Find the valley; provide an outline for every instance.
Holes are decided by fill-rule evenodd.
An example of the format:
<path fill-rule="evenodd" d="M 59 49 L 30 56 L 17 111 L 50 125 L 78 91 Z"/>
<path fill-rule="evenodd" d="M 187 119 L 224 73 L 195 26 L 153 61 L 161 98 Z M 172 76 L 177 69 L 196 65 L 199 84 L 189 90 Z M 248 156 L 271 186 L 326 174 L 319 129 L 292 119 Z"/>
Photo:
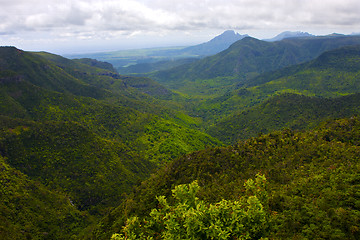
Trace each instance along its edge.
<path fill-rule="evenodd" d="M 351 35 L 315 36 L 303 33 L 292 35 L 288 33 L 267 41 L 227 31 L 213 39 L 197 46 L 141 50 L 125 53 L 117 52 L 67 57 L 45 52 L 29 52 L 13 47 L 0 47 L 0 201 L 0 239 L 110 239 L 115 232 L 114 239 L 125 239 L 124 225 L 131 229 L 128 219 L 140 221 L 134 231 L 134 239 L 141 239 L 140 235 L 161 239 L 160 234 L 168 234 L 166 224 L 161 221 L 147 227 L 140 227 L 149 223 L 149 214 L 159 207 L 158 196 L 164 196 L 170 205 L 178 206 L 173 190 L 196 181 L 199 186 L 196 197 L 206 207 L 239 201 L 246 206 L 244 199 L 259 199 L 261 219 L 252 225 L 259 229 L 249 231 L 249 239 L 356 239 L 360 237 L 359 167 L 360 145 L 360 37 Z M 260 174 L 266 178 L 267 187 L 259 192 L 247 193 L 246 183 Z M 186 239 L 191 231 L 200 232 L 200 228 L 189 230 L 175 227 Z M 175 214 L 183 208 L 174 208 L 169 214 Z M 205 217 L 202 228 L 210 228 Z"/>

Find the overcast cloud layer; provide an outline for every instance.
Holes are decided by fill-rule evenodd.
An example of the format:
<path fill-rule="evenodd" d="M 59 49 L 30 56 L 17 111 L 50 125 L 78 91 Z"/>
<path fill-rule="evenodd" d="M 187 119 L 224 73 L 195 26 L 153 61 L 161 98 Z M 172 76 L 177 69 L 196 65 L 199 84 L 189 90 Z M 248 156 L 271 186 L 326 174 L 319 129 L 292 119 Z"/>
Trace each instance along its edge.
<path fill-rule="evenodd" d="M 0 45 L 21 45 L 38 49 L 52 45 L 61 52 L 60 48 L 72 43 L 80 47 L 93 47 L 100 50 L 101 41 L 119 49 L 135 46 L 151 46 L 151 41 L 159 43 L 178 44 L 185 39 L 209 39 L 214 36 L 206 36 L 216 33 L 216 35 L 227 29 L 233 29 L 242 34 L 248 34 L 260 38 L 279 33 L 286 30 L 303 31 L 310 31 L 314 34 L 330 33 L 334 31 L 342 33 L 360 32 L 360 0 L 231 0 L 200 0 L 192 1 L 170 0 L 64 0 L 0 0 Z"/>

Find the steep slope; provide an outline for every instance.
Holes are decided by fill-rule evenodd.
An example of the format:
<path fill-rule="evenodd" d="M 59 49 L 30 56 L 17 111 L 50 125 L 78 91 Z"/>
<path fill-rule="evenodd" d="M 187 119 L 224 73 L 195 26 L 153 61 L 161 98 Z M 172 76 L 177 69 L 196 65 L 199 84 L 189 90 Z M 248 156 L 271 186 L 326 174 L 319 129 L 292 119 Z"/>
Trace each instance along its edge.
<path fill-rule="evenodd" d="M 236 142 L 241 139 L 245 139 L 256 136 L 260 133 L 268 133 L 275 130 L 279 130 L 284 128 L 297 129 L 311 128 L 323 121 L 329 119 L 349 117 L 360 114 L 359 104 L 360 102 L 360 95 L 359 93 L 337 98 L 329 98 L 311 97 L 289 93 L 285 93 L 271 98 L 257 106 L 244 111 L 239 114 L 232 115 L 210 127 L 208 131 L 209 134 L 216 137 L 226 143 L 231 144 Z"/>
<path fill-rule="evenodd" d="M 143 153 L 146 159 L 160 164 L 162 161 L 168 161 L 173 157 L 192 151 L 204 148 L 208 145 L 220 145 L 219 141 L 196 129 L 198 122 L 182 113 L 178 112 L 165 118 L 155 115 L 159 110 L 151 110 L 157 105 L 146 107 L 150 103 L 146 103 L 140 108 L 145 110 L 141 111 L 135 110 L 132 106 L 124 107 L 104 102 L 100 102 L 91 98 L 76 97 L 72 95 L 66 95 L 59 93 L 47 91 L 25 82 L 20 83 L 2 84 L 1 92 L 3 100 L 0 108 L 2 113 L 12 117 L 22 117 L 39 121 L 49 120 L 56 121 L 75 121 L 101 137 L 118 141 L 125 142 L 132 148 Z M 167 151 L 158 152 L 158 147 Z M 174 112 L 168 111 L 169 115 Z M 191 127 L 193 124 L 195 128 Z"/>
<path fill-rule="evenodd" d="M 360 67 L 360 63 L 358 62 L 360 51 L 360 44 L 357 45 L 340 47 L 336 49 L 324 52 L 320 56 L 313 60 L 299 65 L 291 66 L 286 68 L 271 72 L 263 74 L 259 76 L 244 82 L 238 85 L 241 86 L 250 87 L 260 85 L 268 82 L 275 81 L 282 78 L 285 78 L 296 75 L 302 75 L 303 79 L 308 78 L 313 81 L 317 81 L 310 76 L 306 76 L 305 73 L 312 71 L 322 71 L 326 72 L 330 75 L 336 75 L 337 72 L 349 72 L 349 74 L 356 73 Z"/>
<path fill-rule="evenodd" d="M 13 48 L 2 48 L 0 75 L 0 155 L 6 158 L 6 163 L 32 181 L 39 182 L 52 193 L 57 192 L 64 193 L 72 202 L 76 208 L 87 211 L 94 217 L 99 217 L 131 191 L 132 187 L 149 176 L 152 171 L 160 165 L 180 155 L 211 146 L 220 145 L 221 142 L 200 131 L 198 126 L 200 121 L 170 107 L 180 104 L 166 100 L 160 100 L 151 96 L 160 94 L 155 90 L 163 88 L 157 84 L 151 85 L 151 80 L 144 78 L 134 78 L 121 76 L 106 69 L 93 67 L 87 64 L 76 62 L 48 53 L 29 53 Z M 23 218 L 24 224 L 32 219 L 32 213 Z M 31 232 L 28 238 L 35 238 L 38 232 Z M 144 93 L 153 89 L 153 93 Z M 64 234 L 66 239 L 72 236 Z"/>
<path fill-rule="evenodd" d="M 82 210 L 91 210 L 92 214 L 99 214 L 108 207 L 114 206 L 123 193 L 128 192 L 133 185 L 146 177 L 154 166 L 134 152 L 126 145 L 117 141 L 110 141 L 99 137 L 87 129 L 78 124 L 70 122 L 48 122 L 38 123 L 1 117 L 1 130 L 0 151 L 2 156 L 6 157 L 9 164 L 31 178 L 41 182 L 50 188 L 65 192 L 77 207 Z"/>
<path fill-rule="evenodd" d="M 151 79 L 147 78 L 139 78 L 119 75 L 113 68 L 111 64 L 102 62 L 92 59 L 82 59 L 72 60 L 56 55 L 44 52 L 34 53 L 56 64 L 57 66 L 70 75 L 75 77 L 85 83 L 103 89 L 111 91 L 112 95 L 117 94 L 121 94 L 122 101 L 128 102 L 123 106 L 129 105 L 132 100 L 144 100 L 151 101 L 150 97 L 146 100 L 146 96 L 140 93 L 145 93 L 153 97 L 162 98 L 170 98 L 175 94 L 170 91 Z M 139 91 L 133 91 L 133 89 L 137 90 Z"/>
<path fill-rule="evenodd" d="M 143 124 L 154 117 L 149 114 L 139 112 L 131 108 L 128 108 L 98 101 L 92 98 L 79 97 L 69 94 L 64 94 L 52 91 L 49 91 L 34 85 L 24 80 L 13 81 L 9 78 L 7 82 L 3 81 L 0 90 L 3 101 L 1 103 L 1 114 L 11 117 L 21 117 L 38 121 L 48 120 L 59 121 L 76 121 L 104 137 L 116 138 L 125 140 L 134 137 L 136 130 L 136 123 Z"/>
<path fill-rule="evenodd" d="M 94 86 L 92 86 L 83 82 L 71 75 L 63 71 L 57 66 L 51 62 L 34 54 L 17 49 L 14 47 L 0 47 L 0 67 L 2 82 L 7 81 L 8 74 L 11 77 L 15 76 L 28 82 L 45 89 L 65 93 L 71 93 L 77 95 L 91 97 L 101 99 L 106 96 L 107 92 Z"/>
<path fill-rule="evenodd" d="M 40 61 L 45 62 L 57 69 L 59 73 L 69 76 L 85 86 L 89 86 L 107 94 L 103 96 L 102 101 L 65 92 L 50 91 L 41 85 L 47 85 L 47 81 L 57 81 L 60 89 L 62 79 L 48 80 L 44 77 L 38 85 L 33 79 L 36 79 L 36 75 L 32 76 L 29 81 L 27 77 L 21 75 L 22 70 L 17 71 L 4 68 L 1 72 L 1 83 L 0 87 L 2 102 L 0 106 L 1 114 L 16 117 L 26 118 L 40 121 L 44 120 L 65 121 L 75 121 L 85 126 L 101 136 L 122 141 L 127 141 L 141 150 L 150 153 L 152 148 L 150 144 L 164 144 L 174 150 L 167 157 L 162 155 L 161 160 L 169 160 L 175 152 L 182 153 L 204 147 L 208 144 L 219 144 L 218 141 L 199 131 L 197 126 L 199 121 L 186 115 L 181 109 L 185 108 L 173 100 L 166 100 L 167 96 L 171 98 L 174 94 L 148 78 L 137 78 L 122 76 L 104 69 L 95 68 L 85 64 L 74 62 L 56 55 L 45 53 L 32 54 L 24 52 L 21 54 L 30 56 L 40 60 L 35 61 L 31 58 L 25 63 L 35 65 Z M 149 127 L 155 131 L 159 131 L 164 137 L 148 141 Z M 166 126 L 170 126 L 178 132 L 179 136 L 183 136 L 180 141 L 175 135 L 169 134 Z M 17 50 L 13 48 L 8 55 L 17 54 Z M 197 136 L 201 141 L 189 136 Z M 154 129 L 154 125 L 161 129 Z M 161 159 L 151 159 L 157 161 Z"/>
<path fill-rule="evenodd" d="M 89 219 L 86 213 L 78 211 L 71 203 L 68 197 L 63 193 L 51 191 L 38 181 L 32 180 L 19 171 L 14 169 L 6 163 L 6 159 L 0 156 L 0 200 L 1 204 L 0 211 L 0 238 L 5 240 L 22 239 L 75 239 L 74 236 L 78 235 L 89 223 Z"/>
<path fill-rule="evenodd" d="M 360 37 L 356 36 L 340 36 L 338 37 L 293 38 L 275 42 L 267 42 L 248 37 L 234 43 L 228 49 L 213 56 L 208 57 L 190 64 L 184 65 L 169 70 L 157 72 L 151 76 L 165 86 L 186 93 L 192 84 L 199 84 L 202 88 L 198 87 L 198 91 L 209 88 L 210 87 L 200 83 L 206 79 L 214 79 L 219 78 L 224 81 L 222 87 L 231 85 L 236 82 L 240 83 L 246 79 L 250 79 L 262 73 L 279 69 L 288 66 L 301 63 L 315 58 L 325 51 L 338 48 L 342 46 L 360 44 Z M 192 94 L 196 94 L 193 90 Z"/>
<path fill-rule="evenodd" d="M 254 106 L 275 95 L 283 93 L 296 93 L 309 96 L 326 97 L 337 97 L 360 92 L 360 82 L 358 81 L 360 74 L 360 51 L 359 46 L 350 46 L 333 50 L 324 53 L 314 60 L 302 64 L 289 67 L 261 75 L 237 85 L 237 89 L 216 98 L 208 100 L 199 106 L 200 116 L 204 116 L 205 120 L 213 121 L 216 119 L 228 116 Z M 205 119 L 211 114 L 212 118 Z"/>
<path fill-rule="evenodd" d="M 149 210 L 156 207 L 158 203 L 155 196 L 166 196 L 172 203 L 171 190 L 177 185 L 198 180 L 201 189 L 197 197 L 211 203 L 217 202 L 222 199 L 235 200 L 240 196 L 244 195 L 244 181 L 249 178 L 253 178 L 259 171 L 268 178 L 269 206 L 271 217 L 271 227 L 268 234 L 269 238 L 280 239 L 322 238 L 355 239 L 359 238 L 359 205 L 357 199 L 357 190 L 359 186 L 359 149 L 360 123 L 358 118 L 351 118 L 325 123 L 315 130 L 304 132 L 293 132 L 289 130 L 273 133 L 244 141 L 232 146 L 199 151 L 177 159 L 139 186 L 134 194 L 101 222 L 100 227 L 93 233 L 98 237 L 105 237 L 109 231 L 118 232 L 127 217 L 136 215 L 141 218 L 147 215 Z"/>

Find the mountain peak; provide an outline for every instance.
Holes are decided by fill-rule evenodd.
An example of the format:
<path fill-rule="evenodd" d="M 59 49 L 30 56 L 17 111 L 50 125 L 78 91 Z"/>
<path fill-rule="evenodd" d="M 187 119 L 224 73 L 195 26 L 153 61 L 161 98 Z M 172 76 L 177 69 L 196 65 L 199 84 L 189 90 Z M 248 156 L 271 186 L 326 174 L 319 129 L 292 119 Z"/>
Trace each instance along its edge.
<path fill-rule="evenodd" d="M 224 37 L 228 36 L 226 37 L 233 36 L 240 36 L 240 34 L 235 32 L 234 30 L 227 30 L 225 31 L 217 37 Z"/>
<path fill-rule="evenodd" d="M 296 32 L 286 31 L 279 34 L 273 38 L 269 39 L 265 39 L 265 41 L 269 41 L 272 42 L 276 41 L 280 41 L 287 38 L 291 38 L 308 37 L 314 37 L 314 35 L 307 33 L 309 32 L 294 31 Z"/>
<path fill-rule="evenodd" d="M 215 54 L 224 50 L 228 48 L 233 43 L 246 37 L 248 37 L 248 35 L 241 35 L 233 30 L 228 30 L 215 37 L 209 41 L 204 43 L 186 48 L 182 50 L 181 51 L 181 52 L 185 52 L 201 56 L 207 56 Z"/>
<path fill-rule="evenodd" d="M 338 33 L 334 33 L 326 35 L 326 37 L 338 37 L 341 36 L 339 37 L 345 36 L 346 36 L 346 35 Z"/>
<path fill-rule="evenodd" d="M 221 34 L 210 40 L 209 43 L 219 42 L 223 42 L 230 43 L 230 44 L 236 41 L 243 39 L 244 37 L 248 37 L 248 35 L 241 35 L 233 30 L 226 30 Z"/>

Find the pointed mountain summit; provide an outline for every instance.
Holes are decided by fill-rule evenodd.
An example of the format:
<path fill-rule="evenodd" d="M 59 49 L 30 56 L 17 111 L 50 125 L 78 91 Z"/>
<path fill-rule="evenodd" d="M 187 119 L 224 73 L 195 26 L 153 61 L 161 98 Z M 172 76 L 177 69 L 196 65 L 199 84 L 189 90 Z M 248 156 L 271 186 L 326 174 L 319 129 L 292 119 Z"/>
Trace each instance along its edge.
<path fill-rule="evenodd" d="M 222 51 L 228 48 L 233 43 L 246 37 L 248 37 L 248 35 L 242 35 L 238 33 L 237 33 L 233 30 L 228 30 L 219 35 L 207 42 L 197 45 L 186 48 L 180 51 L 184 54 L 186 53 L 195 55 L 204 56 L 213 55 Z"/>
<path fill-rule="evenodd" d="M 228 44 L 232 45 L 231 44 L 248 36 L 247 34 L 245 35 L 241 35 L 233 30 L 228 30 L 226 31 L 220 35 L 217 36 L 206 43 L 203 44 Z"/>
<path fill-rule="evenodd" d="M 294 32 L 288 31 L 286 31 L 279 34 L 273 38 L 269 39 L 265 39 L 265 41 L 273 42 L 276 41 L 280 41 L 287 38 L 291 38 L 308 37 L 315 37 L 315 35 L 310 34 L 307 32 L 302 32 L 298 31 Z"/>

